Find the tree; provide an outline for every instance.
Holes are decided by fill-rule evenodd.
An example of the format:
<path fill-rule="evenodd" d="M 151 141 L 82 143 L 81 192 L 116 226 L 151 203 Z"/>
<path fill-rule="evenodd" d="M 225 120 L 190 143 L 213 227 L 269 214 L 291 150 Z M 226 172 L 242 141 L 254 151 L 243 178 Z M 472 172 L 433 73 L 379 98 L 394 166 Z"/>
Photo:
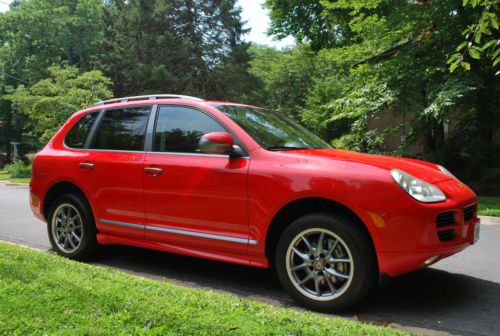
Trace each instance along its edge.
<path fill-rule="evenodd" d="M 277 111 L 300 121 L 300 113 L 305 104 L 309 93 L 314 83 L 314 77 L 318 67 L 315 56 L 308 46 L 304 46 L 283 51 L 279 51 L 270 47 L 259 45 L 253 45 L 250 49 L 250 53 L 252 57 L 251 66 L 251 73 L 260 79 L 260 90 L 257 91 L 256 103 L 260 105 L 267 106 Z"/>
<path fill-rule="evenodd" d="M 469 73 L 450 73 L 446 63 L 461 40 L 461 34 L 477 17 L 477 8 L 464 7 L 455 0 L 434 1 L 378 0 L 363 1 L 341 0 L 336 1 L 312 0 L 306 2 L 273 0 L 266 0 L 266 6 L 271 9 L 273 24 L 272 32 L 278 32 L 279 37 L 291 35 L 310 44 L 317 53 L 316 57 L 334 64 L 316 78 L 314 87 L 302 113 L 303 120 L 311 127 L 322 130 L 334 142 L 353 149 L 376 150 L 384 131 L 373 134 L 366 126 L 366 120 L 378 113 L 389 112 L 406 116 L 405 127 L 410 130 L 409 143 L 419 143 L 427 159 L 445 163 L 459 170 L 461 174 L 478 177 L 479 173 L 486 177 L 500 163 L 493 152 L 500 150 L 494 139 L 498 133 L 500 118 L 497 108 L 500 104 L 500 88 L 492 70 L 492 63 L 478 60 Z M 461 167 L 464 156 L 469 158 L 467 168 Z M 297 16 L 309 8 L 307 15 Z"/>
<path fill-rule="evenodd" d="M 106 34 L 105 51 L 102 55 L 101 62 L 106 65 L 105 72 L 116 82 L 115 92 L 117 96 L 146 93 L 171 92 L 221 99 L 237 98 L 241 93 L 251 91 L 252 79 L 248 72 L 249 57 L 247 52 L 248 44 L 240 39 L 245 31 L 242 27 L 239 8 L 235 6 L 235 0 L 134 0 L 130 1 L 114 0 L 106 6 L 105 18 L 107 29 Z"/>
<path fill-rule="evenodd" d="M 55 65 L 70 64 L 86 71 L 96 67 L 103 36 L 102 15 L 102 0 L 75 0 L 71 1 L 59 0 L 22 0 L 13 2 L 9 11 L 0 14 L 0 57 L 2 61 L 3 71 L 31 83 L 46 77 L 48 67 Z"/>
<path fill-rule="evenodd" d="M 469 5 L 473 8 L 479 7 L 483 10 L 477 22 L 470 25 L 464 30 L 465 41 L 458 46 L 456 52 L 449 60 L 450 66 L 450 71 L 453 72 L 459 65 L 466 70 L 470 70 L 470 62 L 466 61 L 467 56 L 473 59 L 479 60 L 483 56 L 491 60 L 493 69 L 500 63 L 500 45 L 499 22 L 498 12 L 500 11 L 500 0 L 463 0 L 463 6 Z M 500 71 L 496 71 L 495 76 L 500 75 Z"/>
<path fill-rule="evenodd" d="M 317 0 L 266 0 L 264 6 L 270 10 L 271 25 L 268 33 L 280 39 L 290 35 L 294 36 L 298 41 L 310 43 L 313 50 L 318 50 L 327 47 L 332 47 L 341 45 L 350 40 L 352 33 L 345 16 L 337 16 L 327 21 L 323 13 L 325 9 L 321 2 Z"/>
<path fill-rule="evenodd" d="M 46 143 L 68 118 L 73 113 L 89 106 L 95 102 L 111 98 L 112 94 L 110 89 L 111 83 L 110 79 L 106 77 L 98 70 L 80 73 L 76 67 L 65 66 L 67 67 L 51 67 L 47 69 L 49 77 L 39 81 L 31 87 L 20 86 L 5 98 L 11 102 L 15 110 L 28 117 L 31 124 L 24 129 L 33 133 L 26 136 L 34 136 L 42 144 Z"/>
<path fill-rule="evenodd" d="M 0 138 L 0 148 L 5 147 L 10 158 L 10 142 L 14 140 L 28 142 L 28 146 L 34 146 L 33 139 L 25 138 L 29 122 L 26 115 L 19 114 L 12 110 L 11 104 L 3 98 L 7 87 L 14 87 L 20 84 L 29 85 L 38 81 L 48 76 L 47 68 L 54 65 L 70 64 L 78 67 L 84 72 L 97 66 L 97 56 L 100 52 L 103 34 L 102 17 L 102 0 L 17 0 L 12 2 L 9 11 L 0 14 L 0 118 L 3 122 L 2 136 Z"/>

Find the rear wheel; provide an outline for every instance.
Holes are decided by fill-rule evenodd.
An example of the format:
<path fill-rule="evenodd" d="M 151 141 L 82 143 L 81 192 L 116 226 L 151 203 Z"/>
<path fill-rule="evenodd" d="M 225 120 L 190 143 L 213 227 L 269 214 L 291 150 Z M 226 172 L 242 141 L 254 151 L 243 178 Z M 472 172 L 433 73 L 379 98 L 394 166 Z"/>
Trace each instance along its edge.
<path fill-rule="evenodd" d="M 95 253 L 97 248 L 96 230 L 92 213 L 87 201 L 83 196 L 75 194 L 66 194 L 57 198 L 53 203 L 49 212 L 48 221 L 48 233 L 50 242 L 52 247 L 57 253 L 70 259 L 81 260 L 87 259 Z"/>
<path fill-rule="evenodd" d="M 279 240 L 276 256 L 276 269 L 281 282 L 293 298 L 310 309 L 327 312 L 336 311 L 347 308 L 357 302 L 373 286 L 377 271 L 374 254 L 369 237 L 349 218 L 332 214 L 311 214 L 300 218 L 293 222 L 285 231 Z"/>

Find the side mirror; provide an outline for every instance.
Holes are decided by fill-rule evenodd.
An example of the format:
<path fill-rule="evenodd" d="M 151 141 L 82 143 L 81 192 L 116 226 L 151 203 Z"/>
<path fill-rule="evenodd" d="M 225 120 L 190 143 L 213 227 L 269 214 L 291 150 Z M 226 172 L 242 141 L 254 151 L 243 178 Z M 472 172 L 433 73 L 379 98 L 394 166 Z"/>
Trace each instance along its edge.
<path fill-rule="evenodd" d="M 223 132 L 214 132 L 203 135 L 199 141 L 198 146 L 199 151 L 203 153 L 210 154 L 231 155 L 234 150 L 234 141 L 231 135 L 227 133 Z"/>

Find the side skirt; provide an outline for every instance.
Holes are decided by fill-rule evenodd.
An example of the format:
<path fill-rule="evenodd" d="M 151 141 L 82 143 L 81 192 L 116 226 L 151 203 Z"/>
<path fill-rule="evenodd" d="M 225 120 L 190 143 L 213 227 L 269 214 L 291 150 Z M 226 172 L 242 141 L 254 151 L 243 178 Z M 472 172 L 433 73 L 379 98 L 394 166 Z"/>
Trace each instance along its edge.
<path fill-rule="evenodd" d="M 268 268 L 267 263 L 265 260 L 250 258 L 246 256 L 232 255 L 213 251 L 201 250 L 191 247 L 187 247 L 171 244 L 148 241 L 132 239 L 107 234 L 99 233 L 97 236 L 98 243 L 102 245 L 125 245 L 132 246 L 166 252 L 190 256 L 207 259 L 255 267 L 264 268 Z"/>

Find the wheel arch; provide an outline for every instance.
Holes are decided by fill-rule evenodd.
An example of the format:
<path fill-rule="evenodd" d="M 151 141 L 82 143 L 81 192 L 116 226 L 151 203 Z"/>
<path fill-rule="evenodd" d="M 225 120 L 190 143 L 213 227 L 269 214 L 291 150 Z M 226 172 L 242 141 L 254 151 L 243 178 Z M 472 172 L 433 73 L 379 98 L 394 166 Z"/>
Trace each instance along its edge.
<path fill-rule="evenodd" d="M 283 206 L 274 216 L 271 221 L 265 237 L 265 255 L 270 265 L 274 265 L 274 257 L 279 240 L 282 234 L 289 225 L 295 220 L 305 215 L 319 212 L 339 214 L 352 219 L 352 224 L 358 226 L 367 236 L 371 244 L 371 247 L 376 257 L 376 250 L 374 240 L 370 231 L 365 222 L 350 208 L 343 204 L 327 198 L 319 197 L 308 197 L 292 201 Z"/>
<path fill-rule="evenodd" d="M 47 192 L 44 198 L 43 205 L 43 213 L 44 217 L 48 220 L 49 211 L 54 201 L 61 195 L 70 193 L 82 195 L 88 202 L 88 198 L 82 189 L 74 183 L 67 181 L 59 181 L 51 186 Z"/>

